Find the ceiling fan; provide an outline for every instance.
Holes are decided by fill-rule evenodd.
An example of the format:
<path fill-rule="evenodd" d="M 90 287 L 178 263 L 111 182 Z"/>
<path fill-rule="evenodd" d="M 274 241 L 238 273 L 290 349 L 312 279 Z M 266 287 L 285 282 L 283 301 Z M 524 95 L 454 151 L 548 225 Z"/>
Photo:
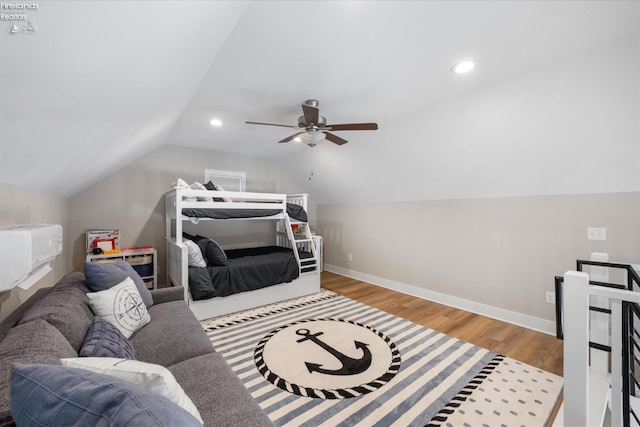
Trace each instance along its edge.
<path fill-rule="evenodd" d="M 316 145 L 326 138 L 328 140 L 338 145 L 342 145 L 348 142 L 348 141 L 328 131 L 378 130 L 377 123 L 332 124 L 326 124 L 326 118 L 319 115 L 319 100 L 310 99 L 301 105 L 304 114 L 298 118 L 298 126 L 260 122 L 246 121 L 247 124 L 253 124 L 286 127 L 297 129 L 302 129 L 302 131 L 294 134 L 278 142 L 285 143 L 290 141 L 303 142 L 312 147 Z"/>

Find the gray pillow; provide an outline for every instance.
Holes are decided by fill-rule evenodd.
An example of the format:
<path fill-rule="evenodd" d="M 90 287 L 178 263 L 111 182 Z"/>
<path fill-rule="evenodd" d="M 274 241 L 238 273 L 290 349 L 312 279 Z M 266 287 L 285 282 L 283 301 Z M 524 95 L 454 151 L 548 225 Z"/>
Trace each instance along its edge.
<path fill-rule="evenodd" d="M 209 265 L 218 266 L 227 266 L 227 258 L 226 254 L 219 244 L 213 240 L 206 237 L 200 236 L 195 236 L 198 240 L 197 243 L 200 248 L 202 253 L 206 259 Z"/>
<path fill-rule="evenodd" d="M 205 184 L 204 185 L 207 190 L 217 191 L 216 185 L 211 181 L 209 181 Z M 214 197 L 213 200 L 215 202 L 222 202 L 223 200 L 222 198 L 218 198 Z"/>
<path fill-rule="evenodd" d="M 51 365 L 15 366 L 11 387 L 11 412 L 17 425 L 22 426 L 48 426 L 52 425 L 69 426 L 121 425 L 144 426 L 202 426 L 199 422 L 185 410 L 165 397 L 147 390 L 140 386 L 110 376 L 73 368 Z"/>
<path fill-rule="evenodd" d="M 125 278 L 130 277 L 135 284 L 147 308 L 153 306 L 153 299 L 149 290 L 142 279 L 129 263 L 122 260 L 112 263 L 84 262 L 85 283 L 91 292 L 96 292 L 108 289 L 122 282 Z"/>
<path fill-rule="evenodd" d="M 81 348 L 79 352 L 79 356 L 86 357 L 110 357 L 131 359 L 135 359 L 135 352 L 129 341 L 116 327 L 106 320 L 100 317 L 96 317 L 88 330 Z"/>

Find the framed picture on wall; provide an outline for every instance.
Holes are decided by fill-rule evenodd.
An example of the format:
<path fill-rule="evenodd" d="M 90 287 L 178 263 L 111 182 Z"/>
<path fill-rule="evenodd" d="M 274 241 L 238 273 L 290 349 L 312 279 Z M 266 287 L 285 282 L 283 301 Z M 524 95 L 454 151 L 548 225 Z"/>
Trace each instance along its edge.
<path fill-rule="evenodd" d="M 227 171 L 210 169 L 204 169 L 204 183 L 211 181 L 218 186 L 221 186 L 226 191 L 235 191 L 242 192 L 246 191 L 246 172 Z"/>

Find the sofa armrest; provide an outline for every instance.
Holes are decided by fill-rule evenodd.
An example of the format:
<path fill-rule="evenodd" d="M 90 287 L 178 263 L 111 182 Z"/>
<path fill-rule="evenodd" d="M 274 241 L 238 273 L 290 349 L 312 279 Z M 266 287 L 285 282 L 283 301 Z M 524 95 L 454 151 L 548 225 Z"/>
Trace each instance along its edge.
<path fill-rule="evenodd" d="M 169 287 L 156 289 L 151 291 L 152 296 L 154 304 L 159 304 L 167 302 L 174 301 L 184 300 L 184 287 L 180 286 L 171 286 Z"/>

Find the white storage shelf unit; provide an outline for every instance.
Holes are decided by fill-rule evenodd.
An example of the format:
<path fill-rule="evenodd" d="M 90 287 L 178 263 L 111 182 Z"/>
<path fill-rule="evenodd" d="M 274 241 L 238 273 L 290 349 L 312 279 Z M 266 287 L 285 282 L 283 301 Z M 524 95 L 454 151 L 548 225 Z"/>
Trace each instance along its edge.
<path fill-rule="evenodd" d="M 149 289 L 157 289 L 157 252 L 154 248 L 149 250 L 131 251 L 127 251 L 111 254 L 100 254 L 102 255 L 87 254 L 86 261 L 93 262 L 115 262 L 119 260 L 123 260 L 131 264 L 134 269 L 141 277 Z"/>

